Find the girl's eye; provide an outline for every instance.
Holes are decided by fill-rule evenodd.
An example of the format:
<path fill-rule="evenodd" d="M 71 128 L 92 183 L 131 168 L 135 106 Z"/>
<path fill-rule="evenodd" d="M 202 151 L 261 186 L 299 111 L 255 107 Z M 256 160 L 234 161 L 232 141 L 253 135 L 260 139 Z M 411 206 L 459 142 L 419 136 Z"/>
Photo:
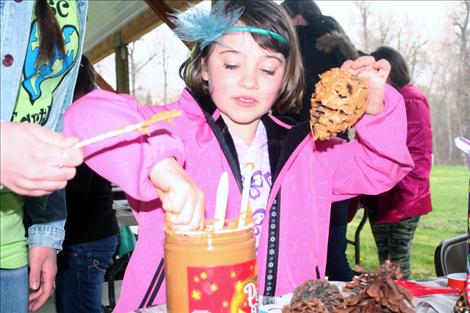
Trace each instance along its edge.
<path fill-rule="evenodd" d="M 266 69 L 261 69 L 262 72 L 270 76 L 273 76 L 275 73 L 275 71 Z"/>
<path fill-rule="evenodd" d="M 224 64 L 224 68 L 230 70 L 234 70 L 234 69 L 238 68 L 238 65 L 228 64 Z"/>

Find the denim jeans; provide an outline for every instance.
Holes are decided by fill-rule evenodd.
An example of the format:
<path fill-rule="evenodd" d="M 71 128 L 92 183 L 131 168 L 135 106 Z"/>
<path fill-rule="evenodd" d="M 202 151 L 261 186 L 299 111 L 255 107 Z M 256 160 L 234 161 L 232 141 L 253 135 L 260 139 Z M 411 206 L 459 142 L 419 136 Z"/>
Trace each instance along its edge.
<path fill-rule="evenodd" d="M 28 313 L 28 266 L 24 266 L 16 269 L 0 269 L 0 313 Z"/>
<path fill-rule="evenodd" d="M 58 271 L 56 278 L 56 307 L 57 313 L 102 313 L 102 292 L 105 272 L 112 263 L 112 257 L 116 250 L 117 242 L 117 234 L 103 239 L 87 243 L 67 245 L 64 246 L 63 251 L 59 253 L 57 261 Z"/>

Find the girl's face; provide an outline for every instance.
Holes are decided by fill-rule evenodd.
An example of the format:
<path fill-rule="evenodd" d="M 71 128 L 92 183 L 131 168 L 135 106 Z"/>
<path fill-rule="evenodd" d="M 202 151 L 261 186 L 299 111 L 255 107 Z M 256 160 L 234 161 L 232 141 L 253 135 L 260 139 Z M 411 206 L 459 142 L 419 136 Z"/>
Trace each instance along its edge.
<path fill-rule="evenodd" d="M 208 83 L 211 96 L 229 129 L 243 138 L 248 129 L 254 129 L 254 136 L 260 118 L 269 111 L 278 97 L 284 75 L 286 60 L 282 54 L 262 49 L 248 32 L 238 32 L 224 35 L 220 38 L 226 47 L 216 43 L 202 67 L 202 78 Z"/>

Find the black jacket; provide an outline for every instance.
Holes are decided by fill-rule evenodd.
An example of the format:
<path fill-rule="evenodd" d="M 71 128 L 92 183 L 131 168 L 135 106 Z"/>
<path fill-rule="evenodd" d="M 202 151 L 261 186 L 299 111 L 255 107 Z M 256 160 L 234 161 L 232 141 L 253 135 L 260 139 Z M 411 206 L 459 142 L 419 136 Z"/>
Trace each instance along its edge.
<path fill-rule="evenodd" d="M 310 118 L 310 99 L 313 92 L 315 84 L 319 81 L 319 75 L 328 70 L 335 67 L 340 67 L 345 60 L 357 58 L 357 52 L 347 36 L 341 34 L 333 29 L 323 19 L 313 25 L 303 26 L 296 26 L 297 33 L 298 35 L 305 73 L 305 85 L 303 102 L 299 115 L 295 118 L 301 121 L 308 121 Z"/>
<path fill-rule="evenodd" d="M 90 169 L 86 164 L 82 164 L 77 169 L 76 176 L 66 185 L 67 214 L 68 214 L 65 226 L 65 237 L 64 244 L 74 244 L 94 241 L 118 234 L 118 225 L 113 205 L 112 188 L 110 182 L 105 179 Z"/>

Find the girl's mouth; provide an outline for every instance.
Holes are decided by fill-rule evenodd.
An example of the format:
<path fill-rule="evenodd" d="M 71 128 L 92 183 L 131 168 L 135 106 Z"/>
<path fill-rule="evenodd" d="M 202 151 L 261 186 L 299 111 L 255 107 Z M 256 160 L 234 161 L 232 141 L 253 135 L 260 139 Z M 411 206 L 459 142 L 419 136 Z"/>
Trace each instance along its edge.
<path fill-rule="evenodd" d="M 239 96 L 234 98 L 238 105 L 245 108 L 250 108 L 255 106 L 257 102 L 254 98 L 250 97 L 243 96 Z"/>

